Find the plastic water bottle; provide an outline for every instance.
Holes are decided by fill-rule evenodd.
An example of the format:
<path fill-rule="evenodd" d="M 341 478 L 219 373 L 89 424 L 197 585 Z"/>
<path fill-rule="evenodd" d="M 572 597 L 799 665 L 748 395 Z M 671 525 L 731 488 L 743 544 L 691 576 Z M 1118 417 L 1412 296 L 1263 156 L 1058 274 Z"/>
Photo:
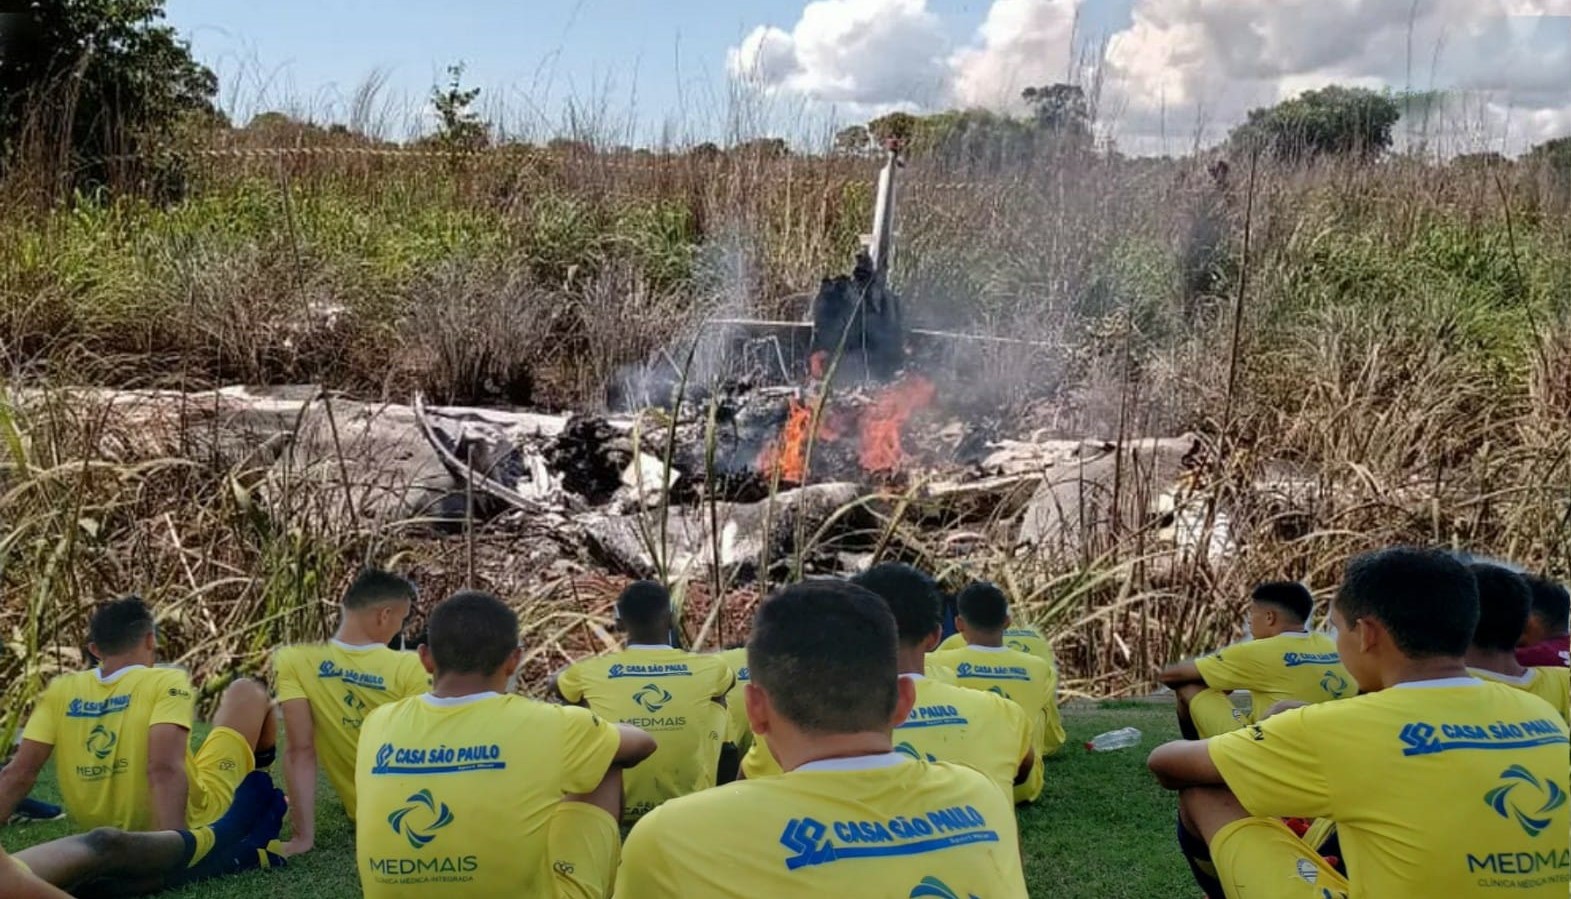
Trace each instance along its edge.
<path fill-rule="evenodd" d="M 1084 744 L 1087 751 L 1100 752 L 1107 752 L 1132 747 L 1138 745 L 1142 737 L 1142 733 L 1139 729 L 1130 727 L 1120 729 L 1100 734 Z"/>

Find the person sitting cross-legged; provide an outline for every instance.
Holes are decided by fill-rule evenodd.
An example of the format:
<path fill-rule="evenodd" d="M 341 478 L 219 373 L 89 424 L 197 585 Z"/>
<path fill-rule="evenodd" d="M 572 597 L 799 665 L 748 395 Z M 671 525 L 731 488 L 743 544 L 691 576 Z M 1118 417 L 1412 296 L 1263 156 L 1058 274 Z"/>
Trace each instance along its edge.
<path fill-rule="evenodd" d="M 153 614 L 140 598 L 133 596 L 106 603 L 95 612 L 89 624 L 90 652 L 101 661 L 99 668 L 56 677 L 46 688 L 26 726 L 18 753 L 0 775 L 0 820 L 5 820 L 34 784 L 46 760 L 54 754 L 65 807 L 76 828 L 113 827 L 131 831 L 180 830 L 212 823 L 226 810 L 246 774 L 271 764 L 277 730 L 268 693 L 260 683 L 245 678 L 232 682 L 222 696 L 211 730 L 196 753 L 189 748 L 195 700 L 190 678 L 180 669 L 155 667 L 158 646 Z"/>
<path fill-rule="evenodd" d="M 1037 773 L 1042 762 L 1034 747 L 1032 727 L 1024 710 L 1003 696 L 964 688 L 932 676 L 926 659 L 941 637 L 941 596 L 934 581 L 916 568 L 900 563 L 884 563 L 856 576 L 851 582 L 881 598 L 895 617 L 899 646 L 898 661 L 901 675 L 915 682 L 916 702 L 907 719 L 895 726 L 895 749 L 918 759 L 964 764 L 989 776 L 1005 795 L 1012 797 L 1021 785 L 1041 781 Z M 741 767 L 748 780 L 779 775 L 784 770 L 768 742 L 755 739 Z"/>
<path fill-rule="evenodd" d="M 355 812 L 355 762 L 359 735 L 365 717 L 383 704 L 427 692 L 431 680 L 415 652 L 395 651 L 386 645 L 402 631 L 417 594 L 414 584 L 393 573 L 371 569 L 360 573 L 343 595 L 341 620 L 334 637 L 326 643 L 295 645 L 278 649 L 272 658 L 276 695 L 285 725 L 284 775 L 290 798 L 291 838 L 281 849 L 286 857 L 309 851 L 314 845 L 318 762 L 352 822 Z"/>
<path fill-rule="evenodd" d="M 267 854 L 266 846 L 278 836 L 287 802 L 264 772 L 252 772 L 242 781 L 226 811 L 212 824 L 188 830 L 135 833 L 106 827 L 36 845 L 8 857 L 0 850 L 0 895 L 10 899 L 55 899 L 69 894 L 83 897 L 140 895 L 251 869 L 274 867 L 282 861 Z"/>
<path fill-rule="evenodd" d="M 900 628 L 888 602 L 860 587 L 840 581 L 811 581 L 786 588 L 761 604 L 747 648 L 752 680 L 744 690 L 751 728 L 785 770 L 777 776 L 739 782 L 666 802 L 632 828 L 618 873 L 616 895 L 630 899 L 716 899 L 743 896 L 944 897 L 985 896 L 991 899 L 1026 898 L 1015 812 L 1006 792 L 974 768 L 912 757 L 895 749 L 895 726 L 909 720 L 922 681 L 902 675 Z M 929 629 L 935 645 L 941 632 L 935 596 Z"/>
<path fill-rule="evenodd" d="M 617 621 L 629 640 L 624 650 L 575 662 L 552 679 L 552 688 L 565 702 L 582 705 L 613 722 L 632 724 L 650 733 L 660 745 L 653 756 L 625 775 L 627 824 L 633 822 L 666 800 L 715 786 L 723 747 L 730 733 L 725 697 L 736 681 L 730 665 L 718 655 L 693 653 L 670 645 L 672 619 L 670 595 L 662 585 L 645 581 L 629 585 L 616 600 Z"/>
<path fill-rule="evenodd" d="M 611 723 L 585 709 L 548 704 L 504 693 L 522 658 L 517 615 L 493 595 L 471 591 L 456 594 L 434 607 L 428 622 L 428 642 L 418 649 L 422 663 L 435 674 L 431 693 L 387 704 L 370 713 L 361 729 L 356 766 L 356 855 L 365 899 L 459 899 L 482 896 L 561 897 L 568 899 L 605 899 L 609 894 L 620 844 L 622 768 L 638 764 L 656 750 L 654 740 L 640 729 Z"/>
<path fill-rule="evenodd" d="M 1009 648 L 1005 643 L 1010 617 L 1008 602 L 1002 591 L 992 584 L 978 583 L 966 587 L 957 598 L 957 623 L 968 644 L 961 648 L 936 652 L 928 657 L 928 664 L 950 671 L 957 685 L 996 694 L 1013 701 L 1025 711 L 1031 723 L 1035 750 L 1039 758 L 1050 756 L 1061 747 L 1065 739 L 1056 701 L 1057 683 L 1054 668 L 1036 656 Z M 1016 787 L 1014 797 L 1021 802 L 1036 800 L 1044 786 L 1043 766 L 1038 763 L 1030 780 Z"/>
<path fill-rule="evenodd" d="M 1340 660 L 1332 637 L 1308 629 L 1314 599 L 1304 585 L 1292 581 L 1259 584 L 1253 591 L 1248 614 L 1253 639 L 1233 644 L 1202 657 L 1168 666 L 1157 678 L 1175 692 L 1180 729 L 1189 740 L 1216 736 L 1262 719 L 1274 705 L 1284 702 L 1312 704 L 1355 696 L 1359 689 Z M 1249 690 L 1252 707 L 1248 714 L 1239 713 L 1226 693 L 1237 690 Z"/>
<path fill-rule="evenodd" d="M 1478 587 L 1481 614 L 1467 656 L 1467 663 L 1473 676 L 1515 687 L 1539 697 L 1552 706 L 1571 725 L 1571 670 L 1563 666 L 1526 668 L 1517 662 L 1515 648 L 1529 617 L 1532 597 L 1528 584 L 1520 575 L 1500 566 L 1482 563 L 1470 566 Z"/>
<path fill-rule="evenodd" d="M 1527 575 L 1526 579 L 1532 592 L 1532 609 L 1517 650 L 1517 659 L 1523 665 L 1529 667 L 1567 666 L 1571 661 L 1571 593 L 1566 586 L 1541 575 Z"/>
<path fill-rule="evenodd" d="M 1341 657 L 1363 692 L 1358 697 L 1286 710 L 1245 728 L 1203 741 L 1178 741 L 1156 748 L 1147 763 L 1162 785 L 1180 792 L 1180 841 L 1193 866 L 1213 866 L 1227 896 L 1285 899 L 1483 899 L 1502 896 L 1563 899 L 1567 890 L 1571 829 L 1567 784 L 1571 776 L 1571 744 L 1566 725 L 1545 702 L 1522 691 L 1469 676 L 1464 658 L 1479 616 L 1477 583 L 1465 566 L 1444 552 L 1397 547 L 1350 561 L 1330 613 Z M 1287 817 L 1331 818 L 1338 828 L 1347 873 L 1345 878 L 1277 819 Z"/>

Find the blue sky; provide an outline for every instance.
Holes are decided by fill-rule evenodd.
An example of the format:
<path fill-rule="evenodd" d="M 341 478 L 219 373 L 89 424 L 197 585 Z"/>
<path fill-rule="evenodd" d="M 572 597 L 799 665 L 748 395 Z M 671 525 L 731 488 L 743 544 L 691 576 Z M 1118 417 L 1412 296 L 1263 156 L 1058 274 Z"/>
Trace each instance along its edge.
<path fill-rule="evenodd" d="M 725 104 L 725 54 L 759 24 L 789 29 L 802 13 L 803 0 L 452 0 L 395 3 L 384 0 L 168 0 L 167 20 L 192 42 L 196 56 L 221 75 L 221 101 L 243 119 L 256 111 L 282 107 L 324 118 L 344 119 L 352 92 L 373 70 L 386 73 L 388 98 L 405 109 L 415 107 L 452 61 L 466 62 L 466 81 L 482 88 L 487 99 L 519 115 L 559 123 L 569 102 L 621 125 L 636 121 L 637 138 L 654 139 L 665 121 L 697 126 L 713 120 Z M 967 39 L 984 19 L 991 0 L 932 0 L 928 3 L 958 44 Z M 1091 30 L 1113 30 L 1127 25 L 1131 0 L 1089 0 L 1082 15 Z M 391 126 L 395 138 L 410 124 L 407 113 Z"/>

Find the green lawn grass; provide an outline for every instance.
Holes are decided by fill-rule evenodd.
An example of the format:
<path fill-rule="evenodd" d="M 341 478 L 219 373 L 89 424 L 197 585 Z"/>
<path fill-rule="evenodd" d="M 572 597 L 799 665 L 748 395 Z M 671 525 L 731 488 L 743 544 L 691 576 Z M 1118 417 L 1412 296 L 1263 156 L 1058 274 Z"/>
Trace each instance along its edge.
<path fill-rule="evenodd" d="M 1028 885 L 1032 897 L 1096 897 L 1102 899 L 1177 899 L 1199 895 L 1173 843 L 1174 799 L 1156 786 L 1143 764 L 1150 748 L 1177 735 L 1169 705 L 1118 704 L 1066 709 L 1065 722 L 1070 744 L 1048 763 L 1046 791 L 1036 804 L 1021 811 L 1020 820 Z M 319 787 L 317 848 L 281 872 L 245 875 L 167 893 L 179 899 L 256 899 L 263 897 L 350 899 L 359 895 L 351 831 L 334 793 L 324 781 Z M 1127 726 L 1139 727 L 1146 735 L 1139 748 L 1101 754 L 1085 753 L 1079 746 L 1096 733 Z M 6 827 L 0 840 L 12 852 L 69 833 L 65 822 Z M 52 765 L 34 795 L 51 800 L 58 800 Z"/>

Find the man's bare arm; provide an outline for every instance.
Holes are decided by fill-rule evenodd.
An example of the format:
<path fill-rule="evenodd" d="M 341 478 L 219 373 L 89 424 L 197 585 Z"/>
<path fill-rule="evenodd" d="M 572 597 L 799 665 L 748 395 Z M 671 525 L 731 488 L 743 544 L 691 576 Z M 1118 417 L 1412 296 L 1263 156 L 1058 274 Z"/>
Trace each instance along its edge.
<path fill-rule="evenodd" d="M 1205 685 L 1205 681 L 1194 660 L 1187 660 L 1165 667 L 1158 675 L 1159 682 L 1165 686 L 1172 688 L 1193 684 Z"/>
<path fill-rule="evenodd" d="M 189 730 L 174 724 L 157 724 L 150 729 L 147 773 L 151 796 L 154 826 L 160 830 L 187 830 L 186 814 L 189 786 L 185 765 L 190 736 Z"/>
<path fill-rule="evenodd" d="M 18 805 L 31 791 L 45 763 L 52 753 L 52 745 L 24 739 L 10 763 L 0 773 L 0 823 L 8 821 Z"/>
<path fill-rule="evenodd" d="M 633 767 L 652 755 L 658 747 L 654 737 L 641 729 L 627 724 L 617 724 L 620 737 L 620 744 L 616 755 L 613 760 L 613 764 L 620 767 Z"/>
<path fill-rule="evenodd" d="M 282 848 L 285 857 L 309 852 L 314 846 L 315 822 L 315 798 L 317 782 L 317 758 L 314 746 L 314 725 L 308 700 L 294 699 L 282 703 L 286 742 L 284 762 L 284 774 L 289 802 L 289 811 L 292 828 L 292 837 Z"/>
<path fill-rule="evenodd" d="M 1205 786 L 1225 786 L 1225 782 L 1212 760 L 1207 741 L 1174 741 L 1158 747 L 1153 751 L 1148 760 L 1148 767 L 1163 787 L 1174 790 Z"/>

